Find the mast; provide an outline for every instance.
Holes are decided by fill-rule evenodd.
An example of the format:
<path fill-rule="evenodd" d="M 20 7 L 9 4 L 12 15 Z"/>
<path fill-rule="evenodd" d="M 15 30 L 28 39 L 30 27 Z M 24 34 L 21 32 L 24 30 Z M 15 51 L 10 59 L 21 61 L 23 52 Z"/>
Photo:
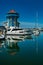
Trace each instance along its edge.
<path fill-rule="evenodd" d="M 38 12 L 36 12 L 36 19 L 35 24 L 35 28 L 38 28 Z"/>

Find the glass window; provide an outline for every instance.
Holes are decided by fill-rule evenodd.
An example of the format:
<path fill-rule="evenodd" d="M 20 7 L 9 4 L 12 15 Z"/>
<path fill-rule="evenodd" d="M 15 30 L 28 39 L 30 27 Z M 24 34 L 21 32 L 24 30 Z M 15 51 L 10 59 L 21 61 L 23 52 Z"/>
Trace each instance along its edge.
<path fill-rule="evenodd" d="M 12 31 L 23 30 L 21 29 L 13 29 Z"/>
<path fill-rule="evenodd" d="M 11 29 L 8 29 L 9 32 Z"/>

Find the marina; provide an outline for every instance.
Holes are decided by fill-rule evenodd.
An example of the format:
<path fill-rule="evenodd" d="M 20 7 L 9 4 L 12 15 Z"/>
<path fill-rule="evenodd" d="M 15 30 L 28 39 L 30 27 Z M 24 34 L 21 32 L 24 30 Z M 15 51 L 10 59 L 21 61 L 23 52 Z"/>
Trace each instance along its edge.
<path fill-rule="evenodd" d="M 36 28 L 21 28 L 20 26 L 20 22 L 18 22 L 19 14 L 20 13 L 18 13 L 14 10 L 10 10 L 7 14 L 6 16 L 7 22 L 4 22 L 3 26 L 0 26 L 0 30 L 2 30 L 0 32 L 1 36 L 0 34 L 0 39 L 3 39 L 3 37 L 6 38 L 6 36 L 19 36 L 32 35 L 36 35 L 36 36 L 40 34 L 41 28 L 40 29 L 35 27 Z M 35 25 L 36 25 L 36 24 L 35 23 Z M 2 32 L 4 33 L 1 33 Z"/>
<path fill-rule="evenodd" d="M 0 65 L 43 65 L 43 0 L 0 0 Z"/>
<path fill-rule="evenodd" d="M 7 22 L 4 22 L 3 26 L 0 26 L 0 59 L 1 65 L 4 65 L 2 64 L 7 65 L 5 64 L 10 65 L 26 65 L 24 64 L 29 65 L 37 65 L 38 64 L 39 65 L 43 63 L 42 61 L 43 59 L 42 60 L 43 56 L 43 51 L 42 53 L 43 49 L 43 46 L 42 48 L 43 44 L 43 28 L 38 28 L 37 26 L 33 28 L 24 28 L 20 27 L 20 21 L 19 23 L 17 19 L 19 18 L 19 14 L 15 11 L 14 10 L 10 10 L 7 14 L 6 16 L 7 20 Z"/>
<path fill-rule="evenodd" d="M 19 27 L 19 22 L 16 20 L 19 18 L 19 14 L 15 11 L 14 10 L 11 10 L 7 13 L 6 17 L 8 22 L 4 22 L 3 26 L 0 26 L 0 39 L 3 39 L 7 37 L 5 36 L 10 36 L 10 35 L 14 36 L 12 35 L 16 36 L 20 36 L 31 35 L 32 33 L 33 32 L 29 29 L 25 29 L 24 27 L 24 29 Z"/>
<path fill-rule="evenodd" d="M 11 10 L 9 14 L 8 12 L 6 17 L 8 22 L 4 22 L 4 25 L 2 26 L 0 26 L 0 61 L 1 63 L 0 64 L 3 65 L 3 64 L 6 65 L 6 64 L 9 65 L 26 65 L 24 64 L 29 65 L 37 65 L 38 64 L 39 65 L 43 63 L 42 59 L 43 61 L 42 57 L 43 59 L 43 52 L 42 54 L 43 49 L 42 45 L 43 46 L 42 42 L 43 44 L 43 28 L 24 28 L 20 27 L 20 25 L 18 21 L 17 23 L 18 15 L 14 10 Z"/>

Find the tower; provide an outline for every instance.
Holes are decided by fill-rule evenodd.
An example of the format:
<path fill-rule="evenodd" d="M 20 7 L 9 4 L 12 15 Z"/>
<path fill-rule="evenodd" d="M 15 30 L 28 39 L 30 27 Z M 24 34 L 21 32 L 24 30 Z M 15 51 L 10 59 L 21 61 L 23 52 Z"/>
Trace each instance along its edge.
<path fill-rule="evenodd" d="M 18 23 L 17 19 L 19 18 L 19 14 L 15 11 L 14 10 L 10 10 L 7 14 L 6 16 L 8 23 L 8 27 L 13 26 L 18 27 Z"/>

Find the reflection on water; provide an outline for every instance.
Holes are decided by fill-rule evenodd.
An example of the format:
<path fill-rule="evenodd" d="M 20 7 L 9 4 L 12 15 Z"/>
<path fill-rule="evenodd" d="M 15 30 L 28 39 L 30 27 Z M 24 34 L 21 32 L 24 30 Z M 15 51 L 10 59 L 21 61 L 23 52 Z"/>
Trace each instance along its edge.
<path fill-rule="evenodd" d="M 19 47 L 17 43 L 20 42 L 18 40 L 14 40 L 10 39 L 10 41 L 8 38 L 7 40 L 3 41 L 5 40 L 1 40 L 0 43 L 0 52 L 4 52 L 2 51 L 3 47 L 6 51 L 8 53 L 12 55 L 16 54 L 19 50 Z"/>
<path fill-rule="evenodd" d="M 18 42 L 24 41 L 26 39 L 32 39 L 32 36 L 30 35 L 28 36 L 8 36 L 7 35 L 6 40 L 1 40 L 0 43 L 0 52 L 2 52 L 2 48 L 3 48 L 7 51 L 6 52 L 12 55 L 14 55 L 18 52 L 20 51 L 20 47 L 18 46 Z"/>
<path fill-rule="evenodd" d="M 27 36 L 27 35 L 23 36 L 7 36 L 6 39 L 13 40 L 20 40 L 18 41 L 28 39 L 32 39 L 32 36 L 30 35 Z"/>
<path fill-rule="evenodd" d="M 42 65 L 42 63 L 43 63 L 42 60 L 43 60 L 43 33 L 38 36 L 30 35 L 29 36 L 8 36 L 6 37 L 6 40 L 0 40 L 0 59 L 1 61 L 0 62 L 6 63 L 7 65 L 37 65 L 38 64 L 38 65 Z M 4 60 L 3 59 L 4 59 Z M 3 61 L 2 61 L 3 60 Z M 10 64 L 9 63 L 10 63 Z M 1 64 L 2 65 L 2 64 Z"/>
<path fill-rule="evenodd" d="M 19 47 L 17 43 L 19 42 L 16 40 L 11 40 L 13 39 L 9 40 L 6 40 L 5 48 L 8 53 L 12 55 L 16 54 L 19 50 Z"/>
<path fill-rule="evenodd" d="M 40 36 L 34 36 L 33 40 L 34 38 L 34 40 L 36 51 L 37 56 L 38 54 L 38 43 L 39 45 L 38 38 Z"/>

